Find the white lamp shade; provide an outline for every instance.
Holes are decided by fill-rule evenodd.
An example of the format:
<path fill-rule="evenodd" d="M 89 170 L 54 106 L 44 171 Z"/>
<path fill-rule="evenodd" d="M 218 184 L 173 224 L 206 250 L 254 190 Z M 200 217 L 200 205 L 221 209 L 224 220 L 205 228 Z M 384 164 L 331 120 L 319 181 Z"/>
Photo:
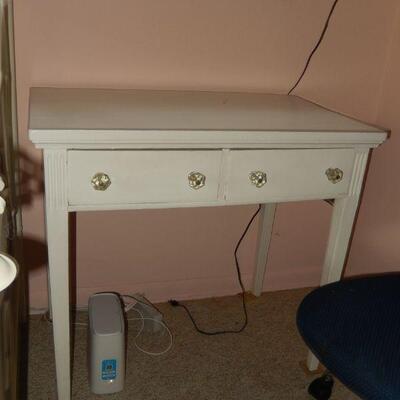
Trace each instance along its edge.
<path fill-rule="evenodd" d="M 9 257 L 3 254 L 0 254 L 0 291 L 2 291 L 12 284 L 12 283 L 15 279 L 17 274 L 17 266 L 15 261 Z"/>

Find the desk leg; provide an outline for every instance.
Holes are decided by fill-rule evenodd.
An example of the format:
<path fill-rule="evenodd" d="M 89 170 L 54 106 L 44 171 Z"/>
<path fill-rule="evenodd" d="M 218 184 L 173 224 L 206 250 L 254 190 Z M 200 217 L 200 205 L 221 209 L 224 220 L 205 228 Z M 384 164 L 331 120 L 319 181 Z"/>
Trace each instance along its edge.
<path fill-rule="evenodd" d="M 351 237 L 352 229 L 359 202 L 359 196 L 351 196 L 346 198 L 335 200 L 332 221 L 329 236 L 328 246 L 326 252 L 321 281 L 321 286 L 333 282 L 340 280 L 347 254 L 349 242 Z M 318 370 L 319 360 L 309 351 L 307 362 L 307 366 L 310 371 Z"/>
<path fill-rule="evenodd" d="M 275 202 L 269 204 L 263 204 L 261 207 L 259 221 L 258 241 L 257 250 L 257 258 L 253 281 L 253 287 L 252 291 L 254 295 L 259 296 L 262 292 L 267 260 L 269 247 L 271 238 L 276 206 Z"/>
<path fill-rule="evenodd" d="M 55 354 L 58 400 L 70 400 L 71 396 L 70 351 L 70 323 L 69 300 L 69 274 L 68 215 L 65 192 L 66 152 L 61 150 L 49 150 L 44 153 L 46 199 L 46 225 L 48 249 L 49 277 L 53 324 L 54 346 Z"/>
<path fill-rule="evenodd" d="M 340 280 L 342 273 L 347 253 L 349 241 L 351 236 L 354 220 L 358 206 L 359 200 L 359 196 L 352 196 L 335 200 L 331 225 L 329 236 L 328 244 L 325 256 L 321 281 L 321 286 L 333 282 Z M 307 360 L 307 366 L 310 371 L 314 371 L 318 369 L 319 363 L 318 359 L 310 351 Z"/>
<path fill-rule="evenodd" d="M 47 282 L 48 300 L 48 317 L 51 322 L 52 320 L 52 313 L 51 296 L 51 291 L 50 274 L 48 269 L 47 274 Z"/>
<path fill-rule="evenodd" d="M 328 245 L 327 247 L 321 280 L 321 286 L 333 282 L 340 280 L 342 273 L 347 253 L 349 241 L 351 236 L 354 220 L 358 206 L 359 200 L 359 196 L 350 196 L 345 198 L 335 200 L 331 225 L 329 235 Z M 307 366 L 310 371 L 318 369 L 319 363 L 318 359 L 309 351 L 307 362 Z"/>
<path fill-rule="evenodd" d="M 341 279 L 342 274 L 348 251 L 349 244 L 359 203 L 369 151 L 368 149 L 361 149 L 356 152 L 354 167 L 349 189 L 349 194 L 346 198 L 335 199 L 333 212 L 329 235 L 328 243 L 324 262 L 321 280 L 321 286 Z M 315 371 L 318 367 L 319 363 L 316 357 L 310 351 L 307 361 L 307 366 L 310 371 Z"/>

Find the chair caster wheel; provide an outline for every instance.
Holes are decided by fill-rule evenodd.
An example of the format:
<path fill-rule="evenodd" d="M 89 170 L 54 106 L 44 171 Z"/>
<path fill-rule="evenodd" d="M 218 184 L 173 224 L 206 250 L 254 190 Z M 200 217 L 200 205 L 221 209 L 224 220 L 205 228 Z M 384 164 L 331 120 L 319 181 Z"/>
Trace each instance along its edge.
<path fill-rule="evenodd" d="M 312 381 L 308 388 L 308 392 L 314 399 L 319 400 L 328 400 L 331 396 L 334 382 L 330 374 L 326 374 Z"/>

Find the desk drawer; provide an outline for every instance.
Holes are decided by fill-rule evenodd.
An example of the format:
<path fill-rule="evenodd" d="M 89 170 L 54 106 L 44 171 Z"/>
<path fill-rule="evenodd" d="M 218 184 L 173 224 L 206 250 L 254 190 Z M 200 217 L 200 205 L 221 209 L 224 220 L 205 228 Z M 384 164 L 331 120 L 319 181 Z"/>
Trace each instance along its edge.
<path fill-rule="evenodd" d="M 189 151 L 171 151 L 167 150 L 159 151 L 124 150 L 86 151 L 70 150 L 68 154 L 68 200 L 70 205 L 87 205 L 135 203 L 192 202 L 198 202 L 217 201 L 219 178 L 221 166 L 221 151 Z"/>
<path fill-rule="evenodd" d="M 255 201 L 296 200 L 326 198 L 345 195 L 348 190 L 354 163 L 354 151 L 350 149 L 307 149 L 303 150 L 237 150 L 231 151 L 229 159 L 229 175 L 227 180 L 226 195 L 226 201 Z M 253 181 L 249 178 L 252 172 L 259 173 L 252 175 Z M 330 174 L 326 172 L 330 169 Z"/>

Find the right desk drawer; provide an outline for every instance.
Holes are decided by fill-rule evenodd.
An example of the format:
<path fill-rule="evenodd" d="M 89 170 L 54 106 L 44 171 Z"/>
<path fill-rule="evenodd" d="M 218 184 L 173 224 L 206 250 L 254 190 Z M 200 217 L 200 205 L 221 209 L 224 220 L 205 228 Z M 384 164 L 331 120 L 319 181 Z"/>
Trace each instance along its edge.
<path fill-rule="evenodd" d="M 332 198 L 347 195 L 352 174 L 355 154 L 353 149 L 272 149 L 270 150 L 232 150 L 229 155 L 228 177 L 225 195 L 227 201 L 240 202 L 253 201 L 266 202 Z"/>

